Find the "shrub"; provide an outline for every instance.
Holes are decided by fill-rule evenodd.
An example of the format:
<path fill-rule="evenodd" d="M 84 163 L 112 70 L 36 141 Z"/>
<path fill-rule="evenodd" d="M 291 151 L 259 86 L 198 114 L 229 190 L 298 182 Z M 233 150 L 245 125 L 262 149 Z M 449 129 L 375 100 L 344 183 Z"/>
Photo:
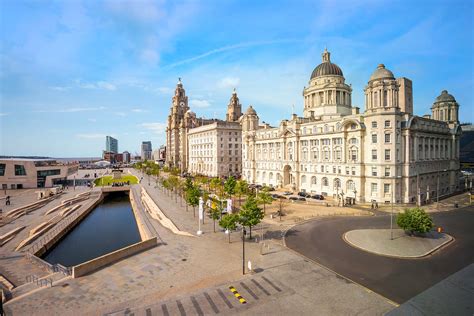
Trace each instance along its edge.
<path fill-rule="evenodd" d="M 402 213 L 397 216 L 397 222 L 398 226 L 406 231 L 412 232 L 424 233 L 429 232 L 434 226 L 432 218 L 422 209 L 417 207 L 415 208 L 407 209 Z"/>

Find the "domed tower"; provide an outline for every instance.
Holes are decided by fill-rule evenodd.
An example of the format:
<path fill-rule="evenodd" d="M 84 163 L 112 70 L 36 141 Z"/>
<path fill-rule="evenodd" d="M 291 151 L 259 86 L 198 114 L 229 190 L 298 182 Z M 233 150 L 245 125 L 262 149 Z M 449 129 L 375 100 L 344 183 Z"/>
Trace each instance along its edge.
<path fill-rule="evenodd" d="M 446 123 L 450 124 L 459 124 L 458 116 L 459 106 L 454 97 L 450 94 L 449 94 L 447 90 L 443 90 L 439 96 L 436 99 L 431 109 L 432 111 L 432 118 L 436 120 L 448 122 Z"/>
<path fill-rule="evenodd" d="M 317 66 L 312 72 L 308 87 L 303 90 L 304 102 L 304 117 L 320 116 L 327 115 L 347 115 L 351 114 L 351 94 L 352 90 L 350 86 L 345 83 L 345 79 L 342 70 L 335 64 L 330 61 L 330 54 L 326 48 L 322 55 L 322 63 Z"/>
<path fill-rule="evenodd" d="M 180 124 L 184 119 L 185 113 L 189 110 L 188 101 L 181 79 L 179 78 L 172 101 L 172 104 L 170 108 L 170 113 L 168 117 L 168 125 L 166 129 L 167 140 L 166 163 L 170 166 L 178 167 L 181 160 L 180 151 Z"/>
<path fill-rule="evenodd" d="M 256 112 L 252 106 L 250 105 L 243 116 L 241 117 L 240 122 L 242 127 L 242 131 L 244 132 L 258 130 L 259 118 Z"/>
<path fill-rule="evenodd" d="M 372 74 L 364 90 L 365 96 L 366 111 L 371 111 L 397 109 L 403 112 L 413 114 L 412 87 L 411 79 L 403 78 L 395 79 L 394 75 L 389 69 L 385 68 L 385 64 L 379 64 L 375 71 Z"/>
<path fill-rule="evenodd" d="M 242 115 L 241 105 L 238 98 L 235 88 L 234 89 L 228 105 L 226 117 L 226 121 L 231 122 L 236 122 Z"/>

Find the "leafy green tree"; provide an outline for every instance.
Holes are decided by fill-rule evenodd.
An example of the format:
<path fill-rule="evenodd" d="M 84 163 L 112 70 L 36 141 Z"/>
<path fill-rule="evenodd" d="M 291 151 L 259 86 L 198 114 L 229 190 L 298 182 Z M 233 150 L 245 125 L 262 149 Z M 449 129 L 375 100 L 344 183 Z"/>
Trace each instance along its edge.
<path fill-rule="evenodd" d="M 218 178 L 212 178 L 210 181 L 210 189 L 215 193 L 213 194 L 217 194 L 218 190 L 218 189 L 221 185 L 221 180 Z"/>
<path fill-rule="evenodd" d="M 225 193 L 227 193 L 231 198 L 233 194 L 235 194 L 236 181 L 234 177 L 233 176 L 229 176 L 225 182 L 224 185 L 224 189 Z"/>
<path fill-rule="evenodd" d="M 239 218 L 238 214 L 227 214 L 222 217 L 223 218 L 219 221 L 219 225 L 225 229 L 228 230 L 228 241 L 230 244 L 230 237 L 231 231 L 236 229 Z"/>
<path fill-rule="evenodd" d="M 212 220 L 213 218 L 214 230 L 214 234 L 216 231 L 215 227 L 216 221 L 217 219 L 218 221 L 221 215 L 222 210 L 220 206 L 221 205 L 217 203 L 213 203 L 213 207 L 210 208 L 210 213 Z"/>
<path fill-rule="evenodd" d="M 249 195 L 242 207 L 239 213 L 239 223 L 244 226 L 249 226 L 249 238 L 252 238 L 251 232 L 252 234 L 252 227 L 258 224 L 264 218 L 264 214 L 262 210 L 258 205 L 257 201 L 253 195 Z"/>
<path fill-rule="evenodd" d="M 258 194 L 257 196 L 257 200 L 259 204 L 263 204 L 263 210 L 264 214 L 266 214 L 266 210 L 265 209 L 266 204 L 271 204 L 273 200 L 273 199 L 269 193 L 268 190 L 268 188 L 263 188 Z"/>
<path fill-rule="evenodd" d="M 177 176 L 172 175 L 168 177 L 168 181 L 170 185 L 171 189 L 174 193 L 175 195 L 175 199 L 177 203 L 177 192 L 179 180 Z"/>
<path fill-rule="evenodd" d="M 163 188 L 166 189 L 166 193 L 169 194 L 170 186 L 169 180 L 165 178 L 163 178 L 162 183 Z"/>
<path fill-rule="evenodd" d="M 242 195 L 248 194 L 249 190 L 248 183 L 244 180 L 239 180 L 236 182 L 235 189 L 235 194 L 237 194 L 239 198 L 239 206 L 241 206 L 241 199 Z"/>
<path fill-rule="evenodd" d="M 400 213 L 397 217 L 397 223 L 400 228 L 413 234 L 414 232 L 423 233 L 429 232 L 434 226 L 433 221 L 429 214 L 425 213 L 424 209 L 417 207 L 413 208 L 405 209 L 403 213 Z"/>
<path fill-rule="evenodd" d="M 199 201 L 200 193 L 199 189 L 197 186 L 193 186 L 187 190 L 186 199 L 187 199 L 187 203 L 193 207 L 193 214 L 195 218 L 195 207 L 199 205 Z"/>

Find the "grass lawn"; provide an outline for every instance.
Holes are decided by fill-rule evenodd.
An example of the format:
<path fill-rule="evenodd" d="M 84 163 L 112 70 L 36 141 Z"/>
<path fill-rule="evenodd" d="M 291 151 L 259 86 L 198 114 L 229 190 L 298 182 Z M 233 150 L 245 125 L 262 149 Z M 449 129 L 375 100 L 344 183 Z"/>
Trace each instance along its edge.
<path fill-rule="evenodd" d="M 125 182 L 130 181 L 130 184 L 137 184 L 139 179 L 135 176 L 128 174 L 125 175 L 122 175 L 121 179 L 113 179 L 113 176 L 106 176 L 96 179 L 94 182 L 96 186 L 108 186 L 115 182 Z"/>

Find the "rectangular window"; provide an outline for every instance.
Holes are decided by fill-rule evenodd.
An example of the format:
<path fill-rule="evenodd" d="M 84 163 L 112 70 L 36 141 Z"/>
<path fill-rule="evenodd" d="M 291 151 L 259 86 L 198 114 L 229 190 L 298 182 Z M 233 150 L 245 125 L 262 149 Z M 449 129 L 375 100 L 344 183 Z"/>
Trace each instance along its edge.
<path fill-rule="evenodd" d="M 5 174 L 5 172 L 6 164 L 0 164 L 0 176 L 4 176 Z"/>
<path fill-rule="evenodd" d="M 390 167 L 386 167 L 385 170 L 385 176 L 388 177 L 389 177 L 391 172 L 390 171 Z"/>
<path fill-rule="evenodd" d="M 377 176 L 377 167 L 372 167 L 372 176 Z"/>
<path fill-rule="evenodd" d="M 377 160 L 377 150 L 375 149 L 373 150 L 372 151 L 372 160 Z"/>
<path fill-rule="evenodd" d="M 386 120 L 384 125 L 386 129 L 387 128 L 391 126 L 391 124 L 390 120 Z"/>
<path fill-rule="evenodd" d="M 350 173 L 350 171 L 349 167 L 346 167 L 346 175 L 349 175 Z"/>
<path fill-rule="evenodd" d="M 390 138 L 391 134 L 390 133 L 386 133 L 385 136 L 385 143 L 390 143 L 391 141 L 391 136 Z"/>
<path fill-rule="evenodd" d="M 391 192 L 390 189 L 390 184 L 384 184 L 384 193 L 387 194 Z"/>
<path fill-rule="evenodd" d="M 377 121 L 372 121 L 372 128 L 377 128 Z"/>
<path fill-rule="evenodd" d="M 356 171 L 355 167 L 352 167 L 352 175 L 356 175 Z"/>
<path fill-rule="evenodd" d="M 377 134 L 372 134 L 372 143 L 375 144 L 377 143 Z"/>
<path fill-rule="evenodd" d="M 377 183 L 371 183 L 371 193 L 373 194 L 377 193 L 378 190 Z"/>
<path fill-rule="evenodd" d="M 26 176 L 26 169 L 25 171 L 24 165 L 14 165 L 15 171 L 15 176 Z"/>
<path fill-rule="evenodd" d="M 386 149 L 385 152 L 385 160 L 391 160 L 391 153 L 390 149 Z"/>
<path fill-rule="evenodd" d="M 337 167 L 333 166 L 333 173 L 336 173 L 336 168 Z"/>

